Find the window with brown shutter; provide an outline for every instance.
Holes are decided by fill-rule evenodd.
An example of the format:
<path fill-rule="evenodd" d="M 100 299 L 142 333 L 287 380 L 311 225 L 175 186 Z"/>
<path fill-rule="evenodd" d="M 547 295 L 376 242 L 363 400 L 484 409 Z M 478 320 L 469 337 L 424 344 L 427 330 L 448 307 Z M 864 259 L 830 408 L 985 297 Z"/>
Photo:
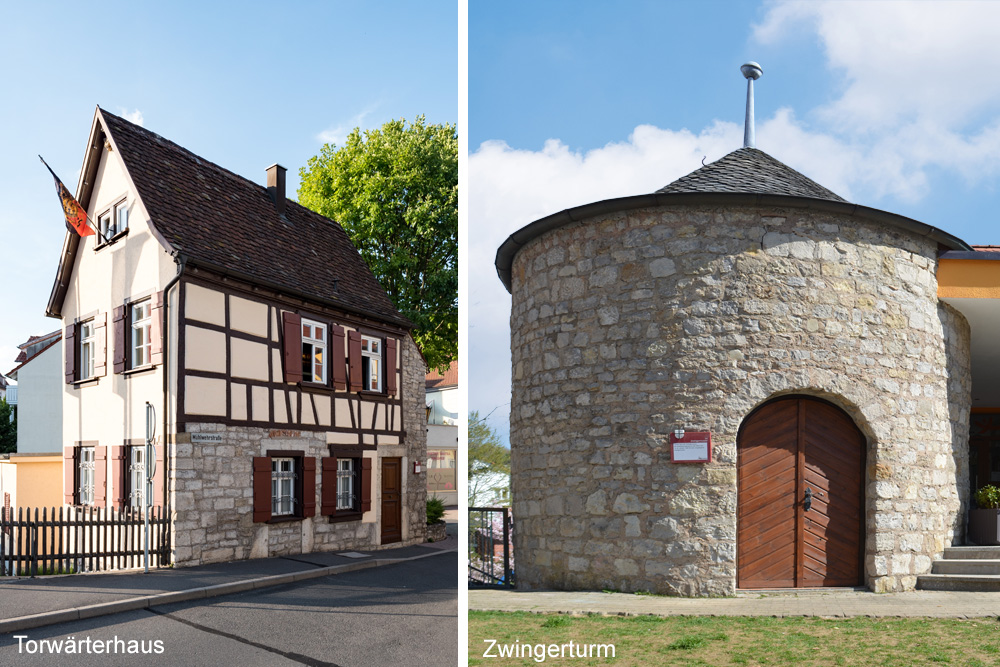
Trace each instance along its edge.
<path fill-rule="evenodd" d="M 346 333 L 343 327 L 335 325 L 330 326 L 331 338 L 331 345 L 332 383 L 335 389 L 347 389 L 346 343 Z"/>
<path fill-rule="evenodd" d="M 345 445 L 329 445 L 331 456 L 322 458 L 323 472 L 322 489 L 323 507 L 322 514 L 330 517 L 330 522 L 360 521 L 366 504 L 370 507 L 370 474 L 371 460 L 364 458 L 363 451 L 359 446 Z M 367 490 L 364 481 L 364 472 L 367 467 L 369 478 Z"/>
<path fill-rule="evenodd" d="M 126 315 L 127 309 L 125 305 L 114 308 L 113 315 L 114 351 L 113 364 L 113 372 L 117 375 L 125 372 L 128 353 L 126 330 Z"/>
<path fill-rule="evenodd" d="M 271 456 L 253 457 L 253 477 L 252 481 L 253 491 L 253 522 L 268 522 L 271 518 Z"/>
<path fill-rule="evenodd" d="M 128 463 L 126 459 L 128 448 L 125 446 L 113 446 L 111 449 L 111 481 L 114 492 L 114 509 L 120 510 L 124 508 L 126 504 L 127 494 L 127 479 Z"/>
<path fill-rule="evenodd" d="M 94 463 L 94 506 L 101 508 L 106 507 L 107 488 L 107 446 L 96 445 L 94 449 L 95 456 Z"/>
<path fill-rule="evenodd" d="M 348 334 L 348 356 L 350 391 L 355 392 L 361 391 L 363 387 L 361 337 L 360 331 L 350 331 Z"/>
<path fill-rule="evenodd" d="M 150 341 L 151 345 L 150 362 L 153 365 L 157 365 L 162 364 L 163 350 L 163 333 L 165 329 L 163 322 L 163 314 L 164 294 L 162 290 L 153 295 L 152 299 L 151 308 Z"/>
<path fill-rule="evenodd" d="M 106 325 L 107 313 L 101 312 L 94 319 L 95 335 L 94 364 L 94 377 L 102 377 L 106 375 L 107 339 L 107 329 Z"/>
<path fill-rule="evenodd" d="M 64 447 L 63 467 L 64 481 L 64 503 L 70 505 L 76 504 L 77 455 L 78 447 Z"/>
<path fill-rule="evenodd" d="M 76 379 L 76 340 L 75 336 L 76 332 L 76 324 L 65 327 L 64 339 L 65 367 L 65 383 L 72 384 Z"/>
<path fill-rule="evenodd" d="M 385 351 L 384 362 L 386 375 L 385 380 L 386 393 L 393 396 L 396 392 L 397 386 L 397 340 L 393 338 L 387 338 L 385 342 Z"/>
<path fill-rule="evenodd" d="M 288 383 L 298 383 L 302 381 L 302 346 L 301 317 L 295 313 L 284 311 L 282 315 L 283 324 L 282 328 L 283 336 L 284 380 Z"/>

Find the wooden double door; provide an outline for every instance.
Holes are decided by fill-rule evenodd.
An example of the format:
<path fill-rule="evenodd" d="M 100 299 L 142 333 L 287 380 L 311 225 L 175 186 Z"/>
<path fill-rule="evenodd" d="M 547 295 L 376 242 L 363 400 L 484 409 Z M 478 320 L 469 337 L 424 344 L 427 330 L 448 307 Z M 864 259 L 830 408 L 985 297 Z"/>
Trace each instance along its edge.
<path fill-rule="evenodd" d="M 738 436 L 737 587 L 747 589 L 838 586 L 856 586 L 863 583 L 864 486 L 866 450 L 865 438 L 846 412 L 822 400 L 794 395 L 764 404 L 745 419 Z"/>

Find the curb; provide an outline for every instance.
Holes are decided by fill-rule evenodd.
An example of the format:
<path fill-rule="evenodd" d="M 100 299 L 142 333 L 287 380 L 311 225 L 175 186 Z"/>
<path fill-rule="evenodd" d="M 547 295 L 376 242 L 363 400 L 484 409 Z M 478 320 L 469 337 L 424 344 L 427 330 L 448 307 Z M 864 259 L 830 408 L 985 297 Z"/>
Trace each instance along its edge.
<path fill-rule="evenodd" d="M 284 585 L 331 575 L 345 573 L 431 557 L 456 552 L 452 550 L 431 550 L 430 553 L 402 558 L 376 558 L 360 562 L 329 566 L 299 572 L 248 579 L 192 589 L 147 595 L 115 601 L 0 620 L 0 635 L 62 623 L 171 604 L 214 597 Z"/>

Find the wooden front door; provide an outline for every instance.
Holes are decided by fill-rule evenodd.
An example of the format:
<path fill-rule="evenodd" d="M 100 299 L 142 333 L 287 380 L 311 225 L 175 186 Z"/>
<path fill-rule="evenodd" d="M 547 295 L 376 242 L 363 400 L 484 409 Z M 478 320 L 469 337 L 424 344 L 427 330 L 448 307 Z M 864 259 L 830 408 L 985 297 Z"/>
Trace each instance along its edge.
<path fill-rule="evenodd" d="M 743 421 L 738 438 L 738 492 L 737 587 L 746 589 L 795 587 L 854 586 L 862 584 L 864 505 L 863 493 L 866 450 L 866 440 L 847 413 L 824 401 L 800 396 L 779 399 L 761 406 Z"/>
<path fill-rule="evenodd" d="M 401 515 L 402 491 L 401 458 L 383 458 L 381 465 L 381 544 L 400 542 L 402 538 L 402 526 Z"/>

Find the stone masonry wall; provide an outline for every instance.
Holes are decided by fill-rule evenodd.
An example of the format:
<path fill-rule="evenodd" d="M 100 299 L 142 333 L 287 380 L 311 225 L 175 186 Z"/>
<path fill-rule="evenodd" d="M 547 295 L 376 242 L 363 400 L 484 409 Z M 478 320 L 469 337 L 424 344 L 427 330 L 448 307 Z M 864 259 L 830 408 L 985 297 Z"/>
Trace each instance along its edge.
<path fill-rule="evenodd" d="M 781 394 L 809 394 L 834 402 L 853 418 L 867 438 L 866 581 L 876 591 L 907 590 L 960 531 L 962 500 L 967 484 L 967 441 L 970 400 L 969 329 L 962 315 L 937 301 L 935 242 L 865 220 L 791 208 L 748 209 L 665 207 L 608 214 L 548 232 L 520 249 L 513 263 L 511 315 L 513 378 L 511 425 L 513 510 L 519 585 L 529 588 L 646 590 L 681 595 L 731 595 L 736 585 L 736 438 L 741 421 L 759 404 Z M 674 427 L 712 431 L 714 459 L 708 466 L 671 464 L 668 434 Z"/>
<path fill-rule="evenodd" d="M 195 423 L 190 423 L 171 445 L 171 495 L 173 522 L 173 562 L 180 566 L 313 552 L 379 548 L 380 530 L 380 466 L 377 458 L 372 462 L 372 514 L 365 513 L 366 521 L 330 523 L 328 517 L 320 516 L 322 472 L 317 460 L 316 517 L 271 524 L 253 522 L 252 458 L 273 450 L 299 450 L 316 459 L 329 455 L 326 433 L 319 432 Z M 426 534 L 426 484 L 424 475 L 412 475 L 412 460 L 426 460 L 426 435 L 424 411 L 424 363 L 411 337 L 403 338 L 403 384 L 405 438 L 401 445 L 379 446 L 378 457 L 403 457 L 403 542 L 386 546 L 395 547 L 423 542 Z M 190 433 L 216 433 L 222 435 L 222 443 L 191 443 Z"/>

